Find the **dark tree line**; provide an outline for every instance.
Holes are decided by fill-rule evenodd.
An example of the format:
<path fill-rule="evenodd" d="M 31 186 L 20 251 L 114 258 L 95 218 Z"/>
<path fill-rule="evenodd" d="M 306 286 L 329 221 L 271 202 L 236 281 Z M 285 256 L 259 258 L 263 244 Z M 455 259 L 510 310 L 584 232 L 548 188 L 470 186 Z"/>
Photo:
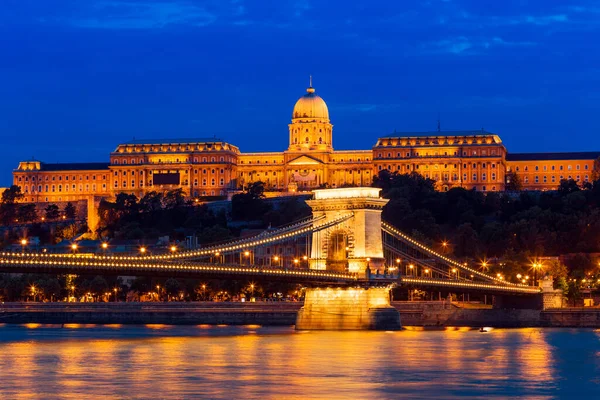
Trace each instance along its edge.
<path fill-rule="evenodd" d="M 181 188 L 163 193 L 153 191 L 145 194 L 142 198 L 138 198 L 134 195 L 122 193 L 118 194 L 114 202 L 102 201 L 99 207 L 100 226 L 98 230 L 103 237 L 111 237 L 127 239 L 155 238 L 162 235 L 169 235 L 176 239 L 182 239 L 189 235 L 197 235 L 201 243 L 223 240 L 231 237 L 228 228 L 225 211 L 215 213 L 203 205 L 199 206 L 185 199 L 185 195 Z"/>

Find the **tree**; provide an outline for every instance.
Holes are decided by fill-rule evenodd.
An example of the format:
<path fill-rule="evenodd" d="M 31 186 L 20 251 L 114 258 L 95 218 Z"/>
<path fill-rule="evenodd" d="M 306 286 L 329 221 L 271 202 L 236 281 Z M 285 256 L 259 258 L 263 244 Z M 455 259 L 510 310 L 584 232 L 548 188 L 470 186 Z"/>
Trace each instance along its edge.
<path fill-rule="evenodd" d="M 185 192 L 180 187 L 179 189 L 169 190 L 164 196 L 163 201 L 165 209 L 175 209 L 183 207 L 186 204 L 185 199 Z"/>
<path fill-rule="evenodd" d="M 89 287 L 93 294 L 94 294 L 99 297 L 101 296 L 108 291 L 109 286 L 105 278 L 101 276 L 96 276 L 90 283 Z"/>
<path fill-rule="evenodd" d="M 270 207 L 264 200 L 264 186 L 262 182 L 255 182 L 250 185 L 247 192 L 234 195 L 232 199 L 232 217 L 236 220 L 259 220 L 263 219 L 264 214 L 269 211 Z"/>
<path fill-rule="evenodd" d="M 164 285 L 167 295 L 172 298 L 173 297 L 178 297 L 180 291 L 182 287 L 180 283 L 177 279 L 171 278 L 170 278 L 165 281 L 165 285 Z"/>
<path fill-rule="evenodd" d="M 24 204 L 19 206 L 18 208 L 17 215 L 18 220 L 24 222 L 31 222 L 36 220 L 37 218 L 37 212 L 35 204 L 31 203 L 27 203 L 29 204 Z"/>
<path fill-rule="evenodd" d="M 24 195 L 21 191 L 20 187 L 16 185 L 12 185 L 11 187 L 5 190 L 2 194 L 2 204 L 13 204 L 17 202 L 22 199 Z"/>
<path fill-rule="evenodd" d="M 558 191 L 561 194 L 569 194 L 580 190 L 580 189 L 576 181 L 572 179 L 561 179 L 559 184 Z"/>
<path fill-rule="evenodd" d="M 593 168 L 592 169 L 591 178 L 593 182 L 600 180 L 600 157 L 599 157 L 594 160 Z"/>
<path fill-rule="evenodd" d="M 19 186 L 14 185 L 7 189 L 2 192 L 2 200 L 0 204 L 0 222 L 6 225 L 14 221 L 18 218 L 16 213 L 18 212 L 16 203 L 25 196 L 21 192 L 21 190 Z"/>
<path fill-rule="evenodd" d="M 76 215 L 76 210 L 74 206 L 71 202 L 68 202 L 65 207 L 64 210 L 64 215 L 69 219 L 74 219 Z"/>
<path fill-rule="evenodd" d="M 45 209 L 45 218 L 48 220 L 54 220 L 58 219 L 60 215 L 59 208 L 57 205 L 53 204 L 49 204 Z"/>
<path fill-rule="evenodd" d="M 514 191 L 514 192 L 523 190 L 522 189 L 522 184 L 521 180 L 519 176 L 516 172 L 512 171 L 511 172 L 507 172 L 505 176 L 506 181 L 505 190 L 508 191 Z"/>

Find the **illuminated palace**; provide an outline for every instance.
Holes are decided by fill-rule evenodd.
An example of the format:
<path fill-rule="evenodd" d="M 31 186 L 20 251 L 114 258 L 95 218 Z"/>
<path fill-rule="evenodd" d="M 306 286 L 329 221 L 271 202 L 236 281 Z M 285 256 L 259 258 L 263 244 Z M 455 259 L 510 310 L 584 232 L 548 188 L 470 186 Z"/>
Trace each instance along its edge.
<path fill-rule="evenodd" d="M 504 191 L 507 172 L 514 171 L 520 176 L 525 190 L 544 190 L 555 189 L 561 179 L 571 178 L 581 182 L 590 181 L 595 158 L 599 157 L 600 152 L 562 153 L 537 153 L 509 154 L 498 135 L 484 131 L 464 131 L 397 133 L 379 138 L 371 149 L 342 151 L 333 149 L 333 130 L 327 105 L 311 85 L 305 94 L 295 104 L 289 129 L 289 148 L 282 152 L 243 153 L 234 145 L 215 138 L 204 138 L 135 140 L 118 145 L 107 163 L 64 163 L 54 164 L 37 161 L 22 161 L 13 173 L 14 184 L 20 186 L 25 196 L 25 201 L 44 203 L 110 198 L 121 192 L 131 193 L 140 196 L 149 191 L 181 188 L 191 197 L 224 196 L 258 181 L 264 182 L 267 192 L 294 192 L 329 186 L 334 188 L 348 185 L 369 186 L 374 176 L 383 170 L 401 173 L 416 172 L 434 180 L 439 191 L 459 187 L 481 191 Z"/>

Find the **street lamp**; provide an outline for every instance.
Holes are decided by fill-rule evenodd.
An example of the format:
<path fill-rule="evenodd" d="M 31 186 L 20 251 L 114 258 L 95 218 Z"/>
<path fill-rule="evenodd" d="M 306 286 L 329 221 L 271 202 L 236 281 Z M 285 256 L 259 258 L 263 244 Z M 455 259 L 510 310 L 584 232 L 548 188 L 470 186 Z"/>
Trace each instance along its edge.
<path fill-rule="evenodd" d="M 205 296 L 206 286 L 207 285 L 203 284 L 201 286 L 203 294 L 202 297 L 204 302 L 206 300 Z"/>
<path fill-rule="evenodd" d="M 414 266 L 413 264 L 409 264 L 408 268 L 410 269 L 410 274 L 412 277 Z"/>
<path fill-rule="evenodd" d="M 273 259 L 274 263 L 275 261 L 275 266 L 279 266 L 279 260 L 280 260 L 279 256 L 274 256 Z"/>
<path fill-rule="evenodd" d="M 145 254 L 147 250 L 146 247 L 143 246 L 139 249 L 140 253 Z"/>
<path fill-rule="evenodd" d="M 299 259 L 298 258 L 294 258 L 293 262 L 295 267 L 297 267 L 299 263 Z"/>
<path fill-rule="evenodd" d="M 78 247 L 79 246 L 75 243 L 73 243 L 72 245 L 71 243 L 71 248 L 74 254 L 77 251 Z"/>
<path fill-rule="evenodd" d="M 427 273 L 428 275 L 430 270 L 426 268 L 424 271 L 425 276 L 427 276 Z"/>
<path fill-rule="evenodd" d="M 252 282 L 250 285 L 251 291 L 251 298 L 255 297 L 253 296 L 254 288 L 254 286 L 255 286 Z"/>
<path fill-rule="evenodd" d="M 102 248 L 105 253 L 108 247 L 108 243 L 104 242 L 101 244 L 101 248 Z"/>
<path fill-rule="evenodd" d="M 118 289 L 115 287 L 114 289 L 113 287 L 113 291 L 115 295 L 115 300 L 113 301 L 117 302 L 117 293 Z"/>
<path fill-rule="evenodd" d="M 72 284 L 70 288 L 72 293 L 71 297 L 73 298 L 75 297 L 74 294 L 75 286 L 73 285 Z"/>
<path fill-rule="evenodd" d="M 219 258 L 220 254 L 219 252 L 215 252 L 215 263 L 218 264 L 220 260 Z"/>
<path fill-rule="evenodd" d="M 174 245 L 173 244 L 170 248 L 170 251 L 174 253 L 175 252 L 177 251 L 177 247 Z"/>
<path fill-rule="evenodd" d="M 24 254 L 25 250 L 25 249 L 28 243 L 27 239 L 23 238 L 20 242 L 22 246 L 22 251 Z"/>
<path fill-rule="evenodd" d="M 540 262 L 534 262 L 533 265 L 534 271 L 534 275 L 533 286 L 537 286 L 537 277 L 538 269 L 541 269 L 542 265 Z"/>
<path fill-rule="evenodd" d="M 160 301 L 160 285 L 156 285 L 157 293 L 157 300 Z"/>
<path fill-rule="evenodd" d="M 31 293 L 33 297 L 33 300 L 35 303 L 36 299 L 36 289 L 34 285 L 32 285 L 30 289 L 31 289 Z"/>
<path fill-rule="evenodd" d="M 458 277 L 458 270 L 455 268 L 453 268 L 452 271 L 453 275 L 454 273 L 455 275 L 456 280 Z"/>

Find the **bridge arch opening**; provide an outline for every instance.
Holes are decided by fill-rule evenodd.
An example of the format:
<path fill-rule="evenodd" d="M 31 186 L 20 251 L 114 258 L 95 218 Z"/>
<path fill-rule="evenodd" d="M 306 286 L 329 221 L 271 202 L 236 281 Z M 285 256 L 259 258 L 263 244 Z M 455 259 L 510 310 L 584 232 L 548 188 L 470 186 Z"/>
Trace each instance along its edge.
<path fill-rule="evenodd" d="M 335 230 L 329 236 L 327 245 L 327 262 L 328 270 L 339 271 L 347 271 L 348 267 L 349 235 L 345 230 Z"/>

